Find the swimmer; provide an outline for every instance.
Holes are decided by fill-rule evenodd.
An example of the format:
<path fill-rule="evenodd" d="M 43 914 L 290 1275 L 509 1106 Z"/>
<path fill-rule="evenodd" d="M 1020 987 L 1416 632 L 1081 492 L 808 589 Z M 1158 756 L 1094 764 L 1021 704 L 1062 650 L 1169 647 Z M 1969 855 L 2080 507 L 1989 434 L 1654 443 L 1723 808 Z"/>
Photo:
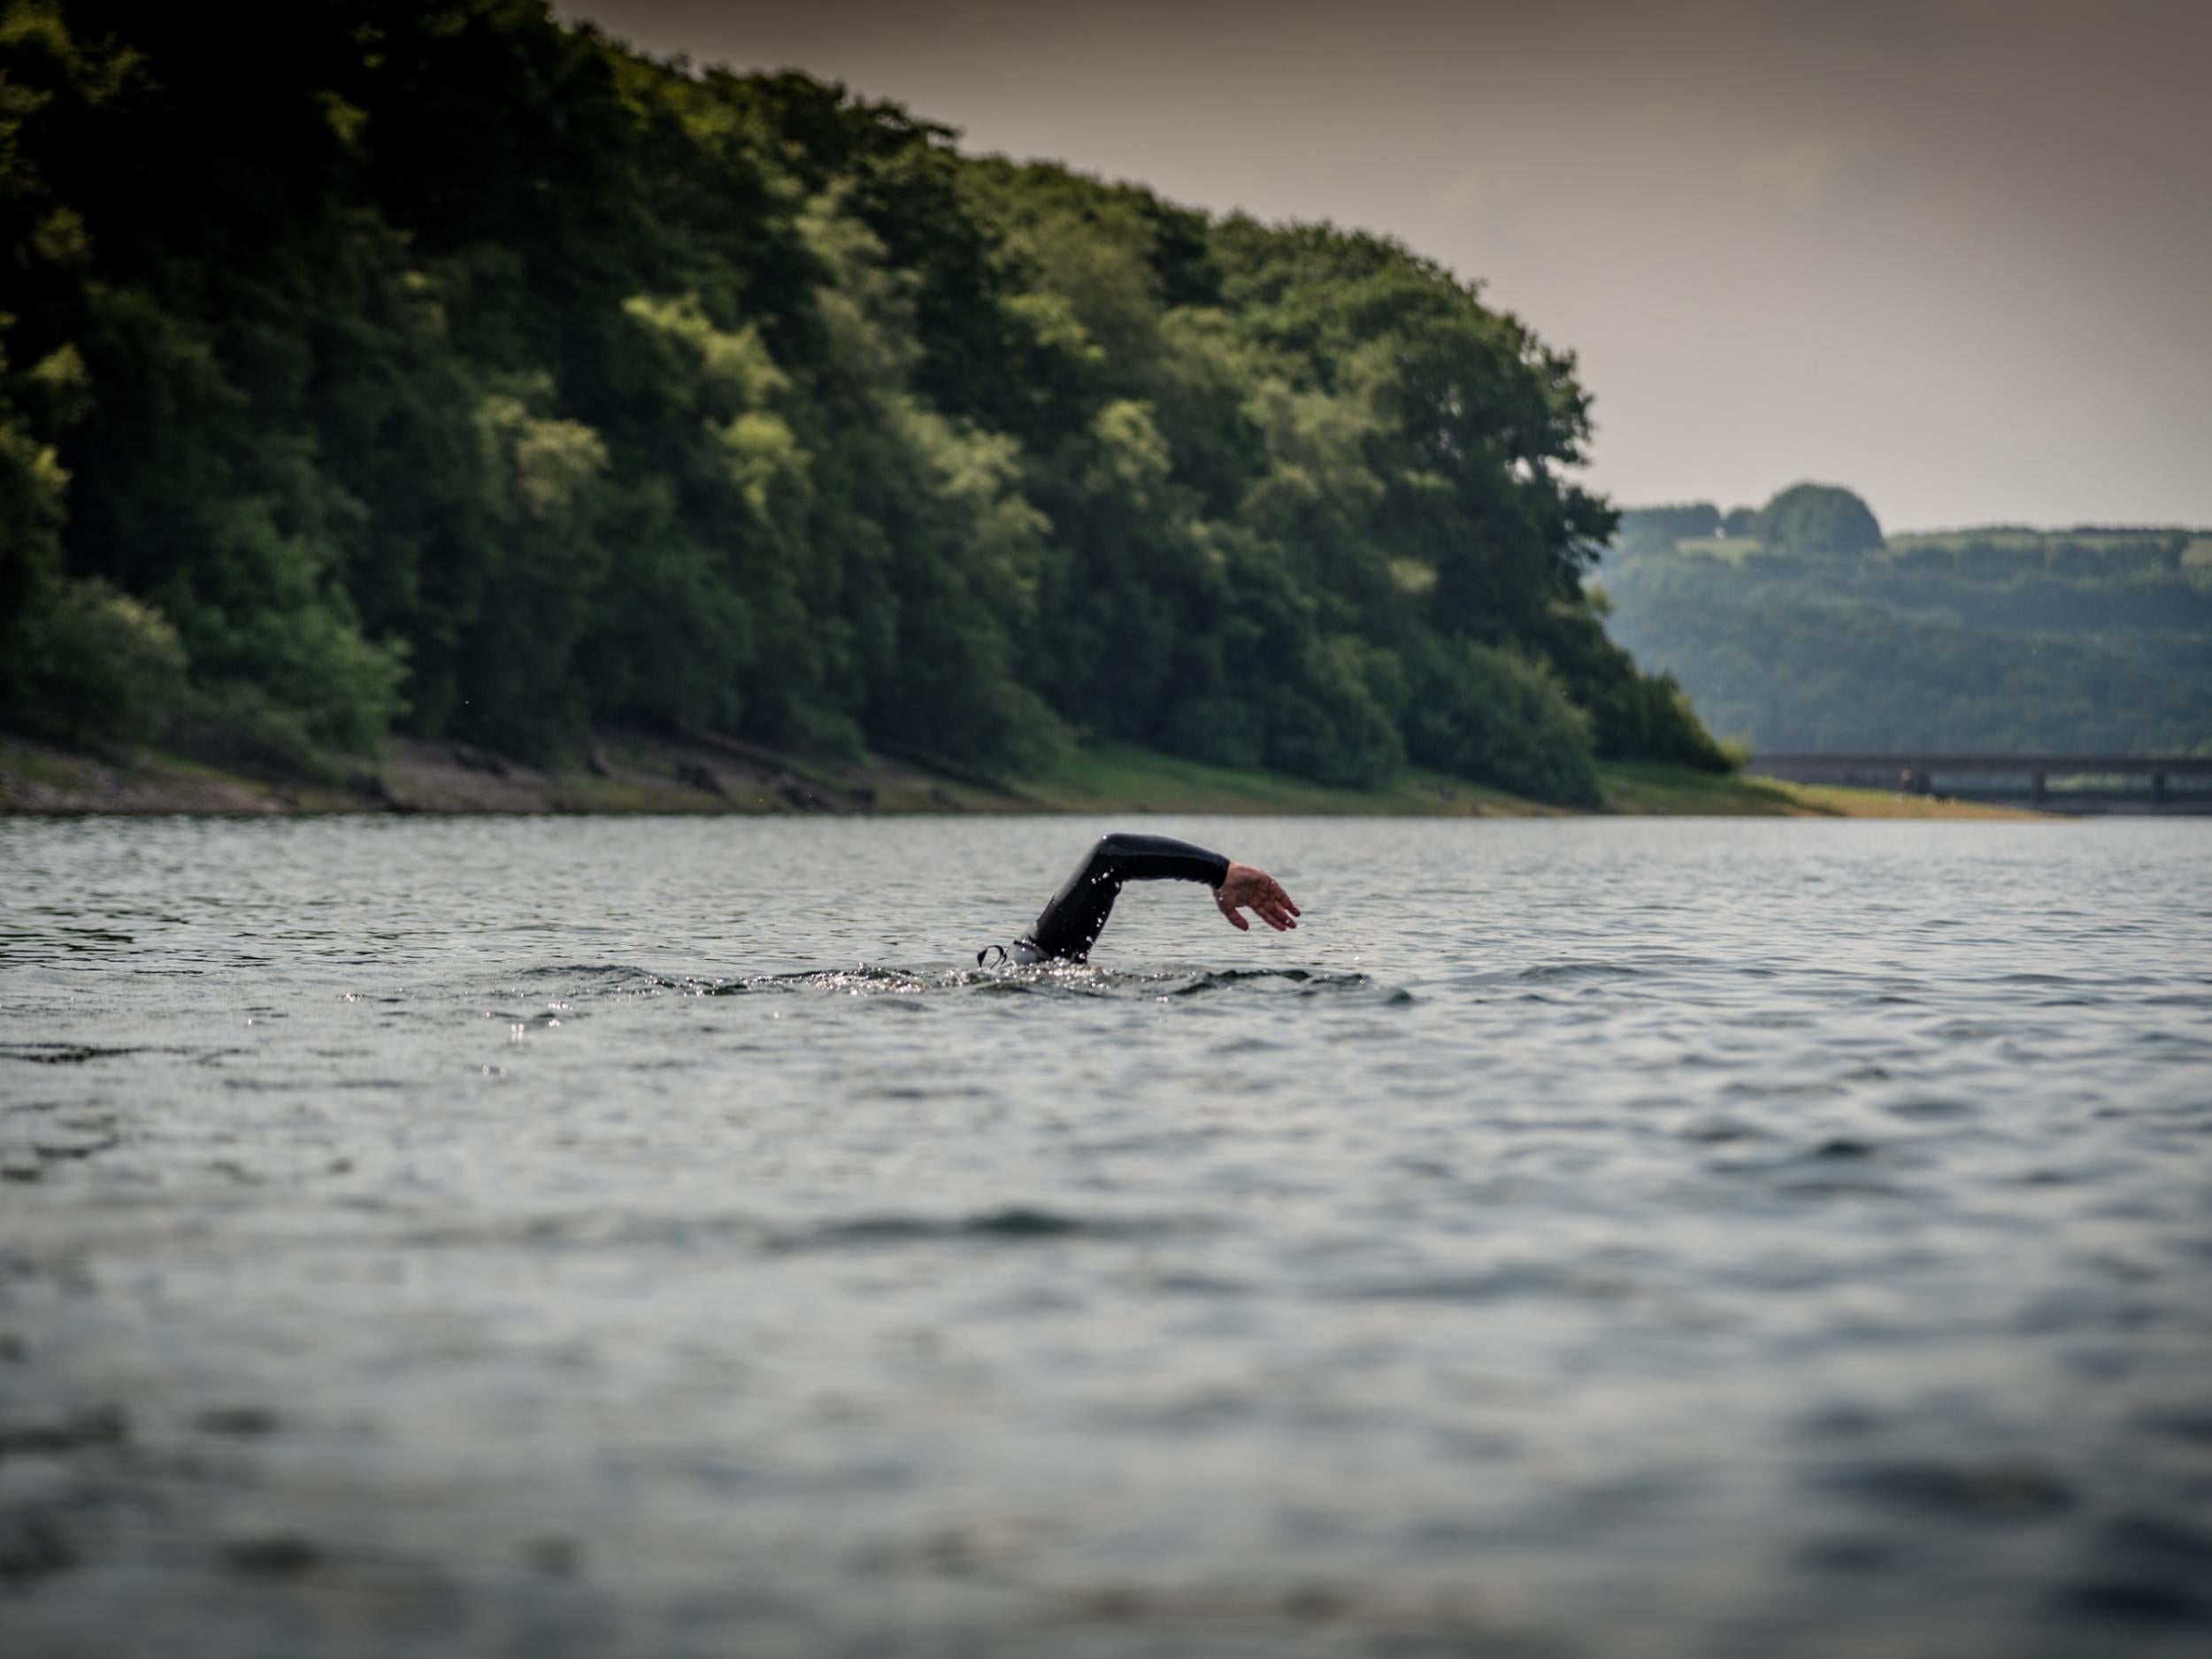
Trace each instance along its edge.
<path fill-rule="evenodd" d="M 1268 872 L 1180 841 L 1155 835 L 1113 833 L 1098 841 L 1025 934 L 1009 946 L 988 945 L 976 956 L 979 966 L 994 950 L 1001 962 L 1025 964 L 1044 961 L 1084 962 L 1107 921 L 1123 884 L 1130 880 L 1175 879 L 1203 881 L 1213 889 L 1215 903 L 1230 924 L 1243 932 L 1250 926 L 1239 910 L 1248 909 L 1278 933 L 1294 929 L 1300 909 Z"/>

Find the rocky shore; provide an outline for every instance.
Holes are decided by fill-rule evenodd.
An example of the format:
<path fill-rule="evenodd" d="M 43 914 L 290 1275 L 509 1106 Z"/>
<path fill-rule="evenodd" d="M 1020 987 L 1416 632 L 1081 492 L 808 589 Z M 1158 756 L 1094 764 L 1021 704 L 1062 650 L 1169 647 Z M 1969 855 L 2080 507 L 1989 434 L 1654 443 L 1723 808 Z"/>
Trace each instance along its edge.
<path fill-rule="evenodd" d="M 395 739 L 380 757 L 349 761 L 319 781 L 259 776 L 152 752 L 83 752 L 19 738 L 0 738 L 0 811 L 41 813 L 178 813 L 239 816 L 373 811 L 444 813 L 693 812 L 862 812 L 887 804 L 897 810 L 957 810 L 971 803 L 941 780 L 880 767 L 843 768 L 802 761 L 730 741 L 613 733 L 603 735 L 579 765 L 550 771 L 465 744 Z"/>

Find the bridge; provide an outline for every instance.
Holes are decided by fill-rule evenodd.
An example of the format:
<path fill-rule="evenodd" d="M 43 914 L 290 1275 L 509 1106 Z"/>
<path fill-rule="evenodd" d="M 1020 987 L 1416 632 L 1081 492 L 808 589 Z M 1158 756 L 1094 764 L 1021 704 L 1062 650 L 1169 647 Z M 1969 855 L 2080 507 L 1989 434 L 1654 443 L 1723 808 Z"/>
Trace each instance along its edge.
<path fill-rule="evenodd" d="M 1979 756 L 1934 753 L 1865 754 L 1757 754 L 1747 764 L 1747 772 L 1788 781 L 1850 786 L 2019 805 L 2050 811 L 2077 813 L 2212 813 L 2212 757 L 2127 757 L 2091 755 Z"/>

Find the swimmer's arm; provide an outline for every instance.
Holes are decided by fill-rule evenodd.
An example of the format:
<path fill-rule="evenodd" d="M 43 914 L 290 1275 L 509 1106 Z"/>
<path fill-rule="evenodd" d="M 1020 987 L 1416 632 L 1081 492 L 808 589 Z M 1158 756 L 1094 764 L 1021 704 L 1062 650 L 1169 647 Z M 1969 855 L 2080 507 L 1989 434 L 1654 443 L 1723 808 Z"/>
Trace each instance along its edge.
<path fill-rule="evenodd" d="M 1239 911 L 1248 909 L 1278 933 L 1294 929 L 1301 910 L 1278 882 L 1264 871 L 1168 837 L 1118 833 L 1106 837 L 1094 852 L 1094 862 L 1102 859 L 1113 880 L 1172 879 L 1204 880 L 1214 888 L 1217 905 L 1232 926 L 1247 932 L 1249 925 Z"/>
<path fill-rule="evenodd" d="M 1214 889 L 1216 902 L 1233 926 L 1249 931 L 1239 910 L 1248 907 L 1279 932 L 1294 926 L 1297 908 L 1266 873 L 1194 845 L 1165 837 L 1117 833 L 1101 840 L 1044 910 L 1023 942 L 1048 959 L 1083 961 L 1103 928 L 1121 886 L 1131 879 L 1185 879 L 1202 881 Z"/>
<path fill-rule="evenodd" d="M 1218 889 L 1233 864 L 1225 856 L 1165 836 L 1118 833 L 1108 835 L 1096 844 L 1085 873 L 1094 879 L 1102 878 L 1117 881 L 1163 879 L 1199 880 Z"/>

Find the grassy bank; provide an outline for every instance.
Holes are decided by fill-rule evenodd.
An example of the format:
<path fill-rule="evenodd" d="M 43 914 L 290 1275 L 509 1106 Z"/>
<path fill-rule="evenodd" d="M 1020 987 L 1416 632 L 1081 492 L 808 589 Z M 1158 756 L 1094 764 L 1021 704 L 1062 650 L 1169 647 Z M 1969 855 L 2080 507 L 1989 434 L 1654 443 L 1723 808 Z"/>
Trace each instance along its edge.
<path fill-rule="evenodd" d="M 1217 767 L 1119 745 L 1074 749 L 1046 774 L 1012 785 L 986 785 L 879 756 L 856 762 L 772 751 L 721 740 L 609 733 L 575 765 L 546 771 L 463 747 L 396 741 L 379 760 L 332 762 L 319 780 L 278 780 L 151 751 L 88 754 L 0 735 L 0 812 L 271 815 L 369 811 L 571 813 L 1025 812 L 1533 817 L 1566 815 L 1563 810 L 1433 773 L 1409 770 L 1371 793 L 1333 788 L 1277 774 Z M 1798 785 L 1648 763 L 1603 763 L 1604 812 L 1635 815 L 1856 818 L 1978 818 L 2026 816 L 2002 809 L 1867 790 Z"/>
<path fill-rule="evenodd" d="M 1576 815 L 1567 810 L 1415 769 L 1401 772 L 1386 788 L 1371 792 L 1344 791 L 1273 774 L 1224 769 L 1129 748 L 1101 747 L 1076 750 L 1046 777 L 1019 787 L 1007 804 L 1010 810 L 1083 812 L 1110 810 L 1216 814 L 1259 813 L 1333 815 L 1535 817 Z M 2003 809 L 1870 790 L 1808 787 L 1759 777 L 1715 774 L 1659 763 L 1600 763 L 1605 813 L 1623 815 L 1857 818 L 1984 818 L 2031 816 Z"/>

